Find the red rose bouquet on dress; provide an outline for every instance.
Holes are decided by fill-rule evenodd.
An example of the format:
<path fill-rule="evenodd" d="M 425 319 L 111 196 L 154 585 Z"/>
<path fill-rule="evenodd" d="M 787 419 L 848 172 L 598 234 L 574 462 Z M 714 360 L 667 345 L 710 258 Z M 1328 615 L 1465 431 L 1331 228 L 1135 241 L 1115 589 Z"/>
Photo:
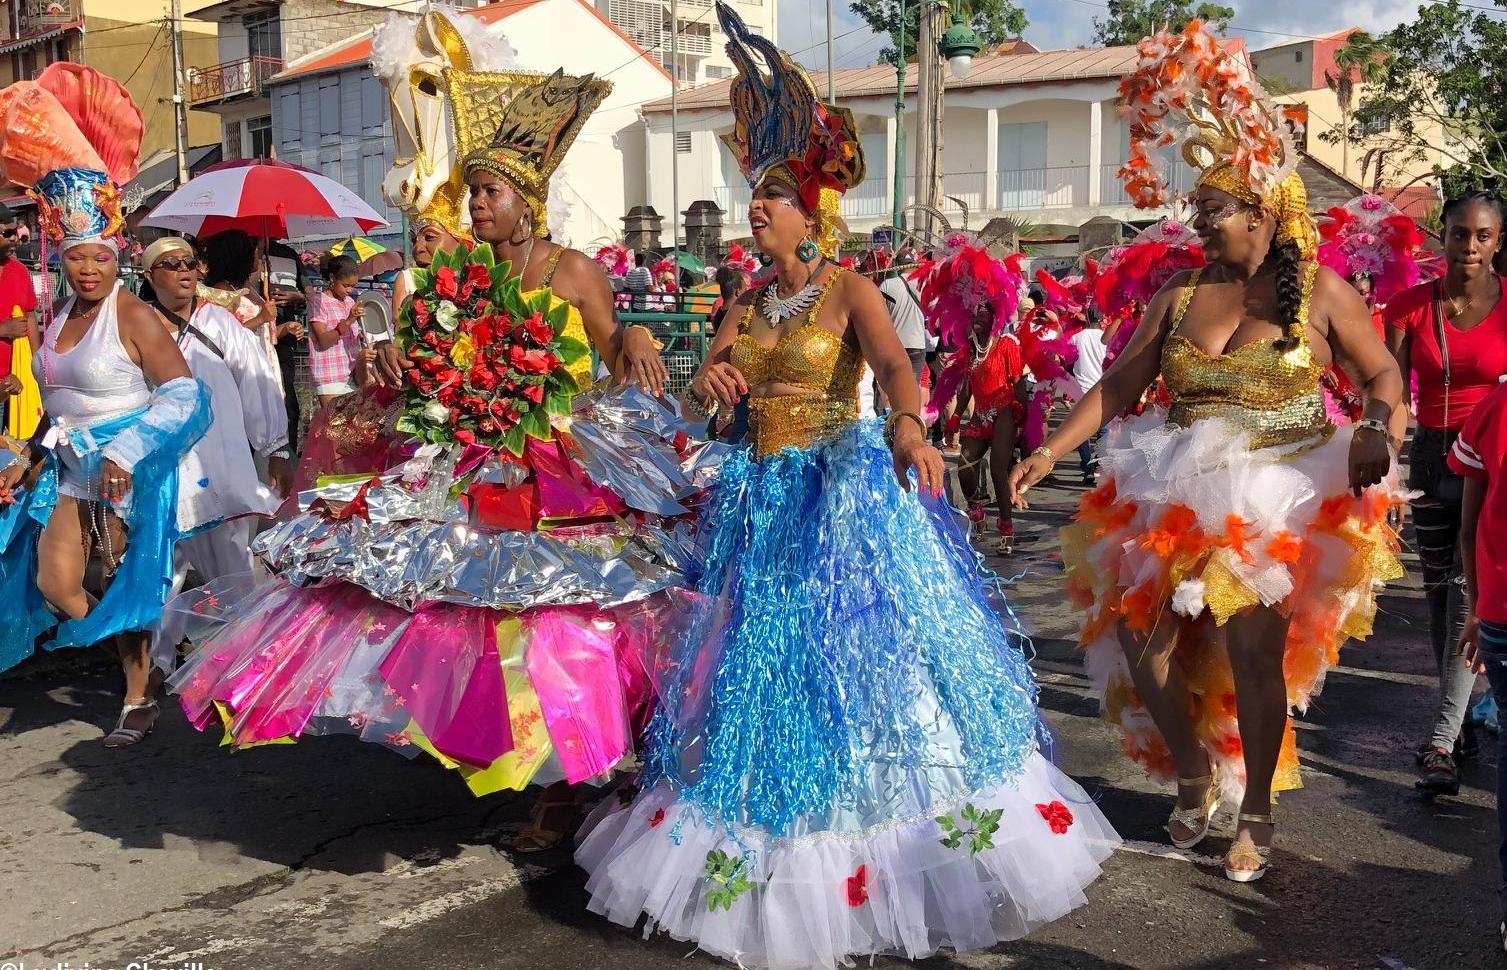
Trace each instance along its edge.
<path fill-rule="evenodd" d="M 432 443 L 483 444 L 522 456 L 528 438 L 550 439 L 551 417 L 568 415 L 578 386 L 567 368 L 591 353 L 585 343 L 564 335 L 569 306 L 546 291 L 525 296 L 509 263 L 497 263 L 489 245 L 485 245 L 436 255 L 430 268 L 414 270 L 415 295 L 399 311 L 399 342 L 412 367 L 406 373 L 403 407 L 396 429 Z"/>

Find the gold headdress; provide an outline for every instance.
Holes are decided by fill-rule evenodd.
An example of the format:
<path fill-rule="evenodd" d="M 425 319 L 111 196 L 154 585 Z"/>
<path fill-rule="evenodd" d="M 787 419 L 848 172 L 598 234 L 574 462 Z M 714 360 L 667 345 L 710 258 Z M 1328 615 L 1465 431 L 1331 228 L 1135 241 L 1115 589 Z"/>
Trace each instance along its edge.
<path fill-rule="evenodd" d="M 1295 171 L 1299 155 L 1292 141 L 1291 127 L 1307 121 L 1302 107 L 1275 106 L 1241 60 L 1228 53 L 1197 19 L 1179 33 L 1163 32 L 1140 42 L 1137 69 L 1120 83 L 1120 93 L 1130 135 L 1129 159 L 1119 173 L 1137 207 L 1164 207 L 1170 196 L 1167 179 L 1154 153 L 1157 148 L 1182 142 L 1182 159 L 1202 172 L 1197 184 L 1221 190 L 1271 213 L 1277 224 L 1276 243 L 1295 243 L 1305 259 L 1312 259 L 1317 247 L 1317 228 L 1307 209 L 1306 187 Z"/>
<path fill-rule="evenodd" d="M 735 129 L 724 139 L 752 188 L 767 178 L 776 178 L 794 187 L 816 220 L 817 247 L 830 257 L 835 257 L 841 223 L 838 214 L 839 195 L 860 183 L 866 172 L 854 116 L 850 110 L 821 103 L 809 75 L 769 40 L 750 31 L 732 8 L 718 1 L 717 14 L 728 40 L 726 48 L 739 73 L 729 90 Z"/>
<path fill-rule="evenodd" d="M 453 105 L 458 147 L 465 176 L 477 170 L 489 171 L 510 181 L 518 190 L 532 209 L 535 236 L 547 235 L 547 203 L 549 180 L 591 114 L 613 89 L 611 83 L 591 75 L 580 77 L 566 76 L 561 69 L 548 76 L 523 72 L 478 72 L 453 68 L 446 70 L 445 79 Z"/>
<path fill-rule="evenodd" d="M 442 229 L 452 237 L 468 246 L 474 244 L 465 207 L 464 186 L 448 180 L 434 192 L 428 204 L 412 216 L 411 223 L 415 228 L 432 223 Z"/>

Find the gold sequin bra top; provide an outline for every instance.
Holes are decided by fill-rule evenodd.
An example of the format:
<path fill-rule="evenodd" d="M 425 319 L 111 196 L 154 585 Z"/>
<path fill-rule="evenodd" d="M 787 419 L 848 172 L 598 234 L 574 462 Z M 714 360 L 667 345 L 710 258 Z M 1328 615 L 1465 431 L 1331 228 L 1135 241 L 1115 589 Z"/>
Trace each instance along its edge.
<path fill-rule="evenodd" d="M 1208 354 L 1179 332 L 1198 283 L 1199 273 L 1195 271 L 1180 299 L 1162 354 L 1162 376 L 1174 401 L 1167 420 L 1177 427 L 1190 427 L 1197 419 L 1224 418 L 1247 432 L 1252 448 L 1283 447 L 1327 436 L 1333 432 L 1324 404 L 1319 380 L 1325 369 L 1312 355 L 1306 338 L 1309 307 L 1317 266 L 1310 263 L 1303 277 L 1298 346 L 1283 353 L 1276 346 L 1277 337 L 1259 339 L 1217 356 Z"/>
<path fill-rule="evenodd" d="M 842 271 L 833 272 L 809 310 L 787 321 L 785 333 L 771 346 L 760 345 L 748 332 L 758 299 L 751 301 L 739 322 L 739 334 L 730 351 L 730 362 L 741 372 L 750 387 L 768 383 L 789 385 L 811 393 L 749 399 L 749 424 L 755 456 L 762 458 L 788 447 L 807 448 L 848 426 L 857 417 L 857 388 L 864 364 L 857 347 L 817 323 L 822 309 Z"/>

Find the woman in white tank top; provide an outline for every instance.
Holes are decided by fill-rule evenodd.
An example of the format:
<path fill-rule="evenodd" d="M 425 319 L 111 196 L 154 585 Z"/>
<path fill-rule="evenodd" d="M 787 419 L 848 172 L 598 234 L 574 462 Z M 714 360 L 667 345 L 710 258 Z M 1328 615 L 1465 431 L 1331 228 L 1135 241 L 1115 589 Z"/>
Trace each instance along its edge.
<path fill-rule="evenodd" d="M 28 495 L 30 517 L 44 522 L 36 541 L 34 585 L 59 620 L 54 645 L 86 645 L 113 640 L 125 674 L 125 700 L 120 718 L 105 745 L 118 748 L 141 741 L 155 723 L 158 677 L 153 677 L 148 655 L 150 630 L 160 619 L 166 588 L 161 571 L 171 578 L 173 545 L 179 536 L 176 514 L 178 460 L 209 422 L 202 386 L 192 378 L 180 350 L 147 306 L 120 286 L 115 245 L 98 240 L 67 245 L 61 257 L 63 272 L 74 294 L 58 304 L 33 363 L 46 415 L 40 434 L 25 449 L 42 476 Z M 105 591 L 98 601 L 85 590 L 86 566 L 94 553 L 102 560 Z M 24 462 L 0 473 L 0 486 L 13 486 Z"/>

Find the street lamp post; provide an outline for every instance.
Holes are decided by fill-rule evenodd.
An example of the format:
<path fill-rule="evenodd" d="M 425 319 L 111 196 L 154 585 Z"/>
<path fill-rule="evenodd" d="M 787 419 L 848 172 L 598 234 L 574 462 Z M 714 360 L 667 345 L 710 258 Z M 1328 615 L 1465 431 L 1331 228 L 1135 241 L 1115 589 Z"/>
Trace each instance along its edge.
<path fill-rule="evenodd" d="M 907 68 L 904 55 L 906 2 L 900 0 L 897 50 L 896 54 L 897 92 L 895 108 L 896 130 L 893 179 L 892 224 L 897 231 L 904 227 L 905 87 Z M 952 77 L 959 79 L 966 78 L 971 71 L 972 59 L 982 47 L 982 40 L 959 12 L 953 12 L 950 26 L 937 43 L 937 53 L 948 62 Z M 918 45 L 918 102 L 922 107 L 921 117 L 924 121 L 933 112 L 927 111 L 928 98 L 933 96 L 931 74 L 919 63 L 925 52 Z M 918 160 L 923 152 L 940 150 L 939 144 L 932 144 L 929 130 L 918 130 Z M 934 207 L 937 202 L 934 184 L 927 187 L 923 203 Z M 921 16 L 926 16 L 925 7 L 938 0 L 920 0 Z M 937 119 L 931 119 L 940 128 L 940 106 L 936 106 Z"/>

